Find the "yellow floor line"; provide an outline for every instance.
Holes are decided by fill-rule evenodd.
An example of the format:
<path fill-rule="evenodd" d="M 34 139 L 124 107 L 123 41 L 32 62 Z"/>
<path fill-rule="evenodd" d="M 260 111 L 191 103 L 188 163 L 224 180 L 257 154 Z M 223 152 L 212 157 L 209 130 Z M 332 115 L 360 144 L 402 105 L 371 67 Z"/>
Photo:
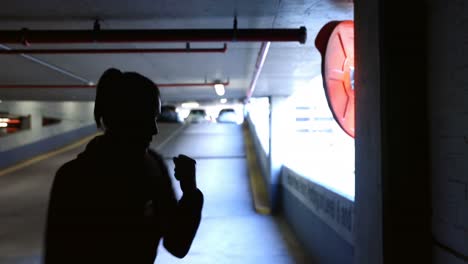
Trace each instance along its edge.
<path fill-rule="evenodd" d="M 0 170 L 0 177 L 13 172 L 31 165 L 54 156 L 65 152 L 76 148 L 82 145 L 87 143 L 93 138 L 102 133 L 96 133 L 94 134 L 86 137 L 82 139 L 70 144 L 58 149 L 42 154 L 41 154 L 30 159 L 28 159 L 12 166 L 6 168 L 2 170 Z"/>
<path fill-rule="evenodd" d="M 271 213 L 271 211 L 268 200 L 268 196 L 265 184 L 260 171 L 256 158 L 251 137 L 248 131 L 247 125 L 243 126 L 244 141 L 249 173 L 250 184 L 254 202 L 255 209 L 257 213 L 267 215 Z"/>

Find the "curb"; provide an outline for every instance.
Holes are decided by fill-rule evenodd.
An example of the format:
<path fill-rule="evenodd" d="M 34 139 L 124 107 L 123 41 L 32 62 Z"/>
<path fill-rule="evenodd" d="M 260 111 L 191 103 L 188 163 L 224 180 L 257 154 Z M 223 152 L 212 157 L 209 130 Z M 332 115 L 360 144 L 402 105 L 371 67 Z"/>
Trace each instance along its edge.
<path fill-rule="evenodd" d="M 258 165 L 255 153 L 253 144 L 246 123 L 244 123 L 243 127 L 244 143 L 248 167 L 248 171 L 250 183 L 253 199 L 254 205 L 256 212 L 260 214 L 267 215 L 271 214 L 271 209 L 269 205 L 268 198 L 267 190 L 263 179 L 261 173 L 261 171 Z"/>

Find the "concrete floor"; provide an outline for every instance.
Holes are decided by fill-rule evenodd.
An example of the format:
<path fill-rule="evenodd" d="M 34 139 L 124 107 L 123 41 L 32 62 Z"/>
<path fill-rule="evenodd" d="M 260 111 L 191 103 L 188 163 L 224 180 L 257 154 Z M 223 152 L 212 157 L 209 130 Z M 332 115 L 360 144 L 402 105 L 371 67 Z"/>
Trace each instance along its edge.
<path fill-rule="evenodd" d="M 260 215 L 255 212 L 249 184 L 241 126 L 226 124 L 198 124 L 186 126 L 182 128 L 164 124 L 160 126 L 161 134 L 152 146 L 157 149 L 166 157 L 171 170 L 173 169 L 171 157 L 180 154 L 184 154 L 194 157 L 197 161 L 197 174 L 199 188 L 204 192 L 205 200 L 202 222 L 190 252 L 184 259 L 177 259 L 160 247 L 156 263 L 279 263 L 310 263 L 283 220 L 276 217 Z M 75 149 L 49 158 L 45 160 L 0 177 L 0 263 L 25 264 L 39 264 L 41 257 L 42 239 L 48 195 L 55 171 L 62 164 L 76 156 L 84 147 Z"/>

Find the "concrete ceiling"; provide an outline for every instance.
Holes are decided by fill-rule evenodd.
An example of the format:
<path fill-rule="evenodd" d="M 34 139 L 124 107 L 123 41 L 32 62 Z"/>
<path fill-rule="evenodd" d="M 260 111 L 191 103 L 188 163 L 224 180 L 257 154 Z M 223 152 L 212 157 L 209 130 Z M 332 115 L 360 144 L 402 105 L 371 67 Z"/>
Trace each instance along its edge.
<path fill-rule="evenodd" d="M 103 0 L 44 0 L 38 1 L 16 0 L 4 2 L 0 12 L 0 30 L 9 29 L 17 30 L 26 27 L 30 29 L 91 29 L 95 18 L 102 20 L 102 29 L 165 29 L 232 28 L 234 13 L 238 15 L 238 28 L 297 28 L 305 25 L 309 36 L 305 45 L 297 43 L 272 43 L 253 96 L 291 94 L 297 85 L 307 82 L 320 73 L 320 56 L 313 44 L 317 31 L 330 20 L 345 20 L 353 18 L 353 4 L 348 0 L 203 0 L 196 1 L 190 0 L 115 0 L 111 1 Z M 230 81 L 230 85 L 226 87 L 226 98 L 243 98 L 252 78 L 259 49 L 261 43 L 228 43 L 227 53 L 175 54 L 52 55 L 32 55 L 33 57 L 80 77 L 82 81 L 73 78 L 18 55 L 0 55 L 3 66 L 0 71 L 0 84 L 84 84 L 84 80 L 95 83 L 104 70 L 110 67 L 116 67 L 125 71 L 134 71 L 144 74 L 157 83 L 211 82 L 215 80 Z M 45 100 L 49 101 L 94 100 L 94 89 L 0 89 L 0 100 Z M 185 88 L 161 88 L 162 97 L 164 101 L 178 102 L 188 100 L 212 100 L 217 98 L 213 87 Z M 154 47 L 184 47 L 185 43 L 156 43 L 158 44 L 90 45 L 35 45 L 30 48 L 77 48 Z M 223 43 L 192 43 L 192 47 L 222 47 Z M 19 46 L 7 45 L 11 48 L 25 48 Z"/>

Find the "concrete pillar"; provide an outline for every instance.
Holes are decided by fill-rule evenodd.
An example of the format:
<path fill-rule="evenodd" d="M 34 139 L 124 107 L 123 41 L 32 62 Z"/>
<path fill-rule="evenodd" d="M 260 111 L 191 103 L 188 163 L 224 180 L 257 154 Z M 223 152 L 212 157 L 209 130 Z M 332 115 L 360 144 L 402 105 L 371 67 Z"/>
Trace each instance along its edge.
<path fill-rule="evenodd" d="M 372 0 L 360 0 L 355 2 L 355 49 L 356 69 L 355 73 L 356 95 L 356 127 L 355 150 L 355 246 L 354 252 L 355 256 L 354 264 L 383 264 L 382 225 L 382 167 L 380 112 L 380 66 L 378 1 Z"/>
<path fill-rule="evenodd" d="M 427 78 L 426 9 L 425 2 L 415 1 L 355 0 L 356 42 L 356 111 L 356 224 L 355 263 L 431 263 L 432 251 L 430 210 L 431 206 L 428 143 Z"/>
<path fill-rule="evenodd" d="M 292 123 L 294 116 L 290 108 L 291 107 L 287 100 L 287 97 L 283 96 L 270 96 L 270 128 L 269 147 L 270 151 L 269 156 L 269 199 L 272 210 L 274 212 L 278 211 L 279 207 L 279 197 L 281 168 L 283 164 L 286 152 L 286 147 L 291 135 Z"/>

